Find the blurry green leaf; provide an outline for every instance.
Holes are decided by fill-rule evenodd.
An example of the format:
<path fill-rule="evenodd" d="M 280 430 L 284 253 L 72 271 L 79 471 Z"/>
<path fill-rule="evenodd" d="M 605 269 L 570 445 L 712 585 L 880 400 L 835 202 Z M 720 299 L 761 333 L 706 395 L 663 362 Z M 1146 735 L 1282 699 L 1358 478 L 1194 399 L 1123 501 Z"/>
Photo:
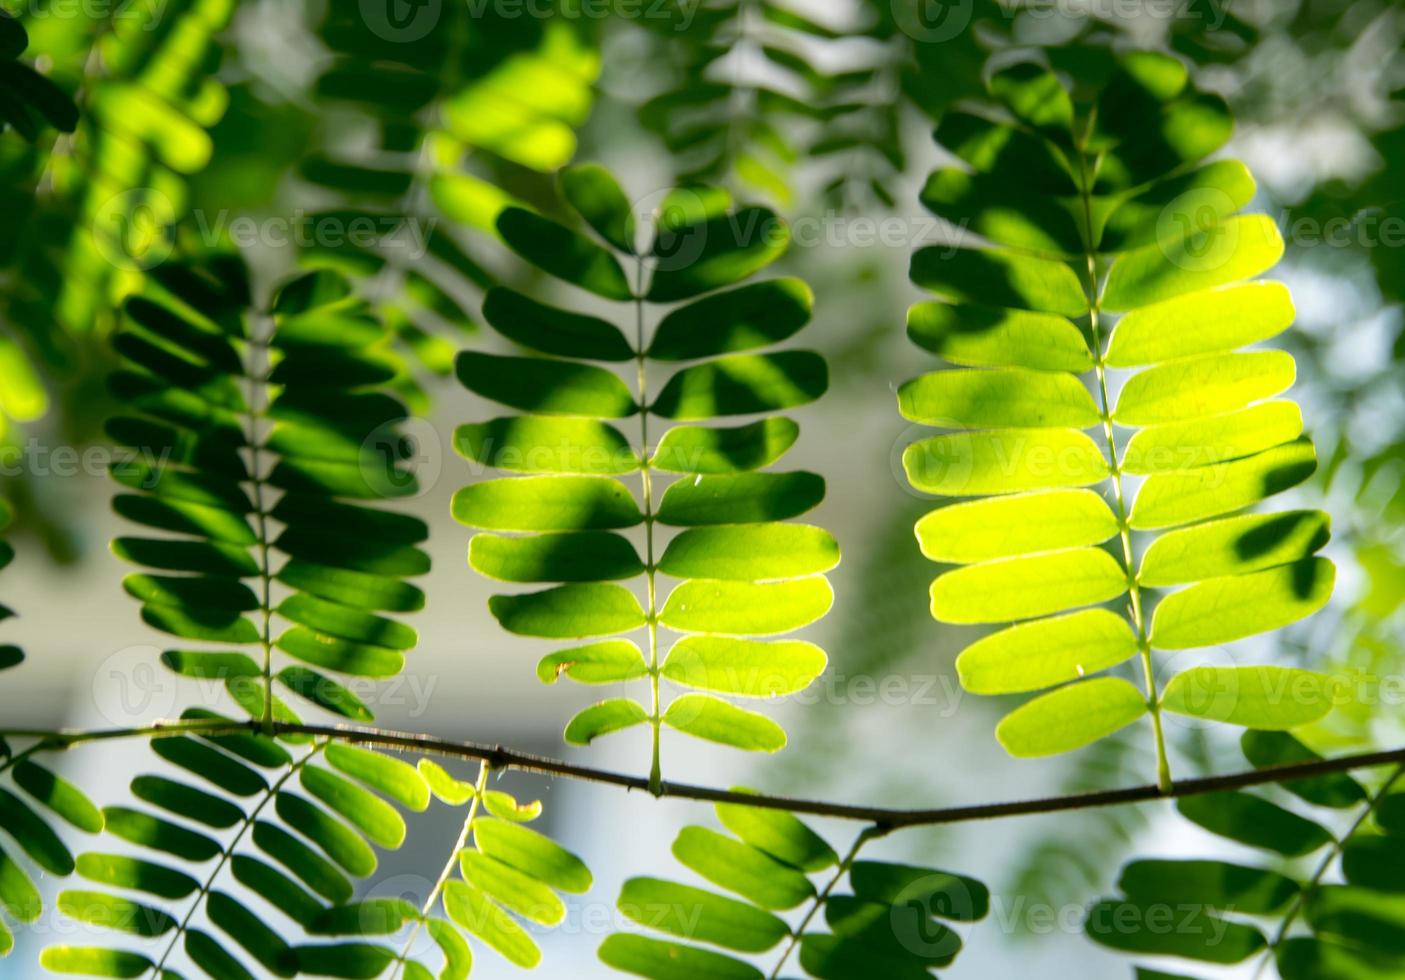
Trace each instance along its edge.
<path fill-rule="evenodd" d="M 1309 854 L 1331 841 L 1331 835 L 1318 824 L 1257 796 L 1242 792 L 1219 792 L 1181 798 L 1177 803 L 1177 808 L 1183 816 L 1211 832 L 1246 845 L 1292 857 Z"/>
<path fill-rule="evenodd" d="M 526 260 L 549 274 L 609 299 L 624 301 L 631 298 L 632 293 L 624 273 L 615 257 L 603 248 L 564 226 L 519 207 L 507 207 L 498 215 L 496 223 L 497 230 L 506 244 Z"/>
<path fill-rule="evenodd" d="M 814 300 L 809 287 L 800 279 L 784 278 L 756 283 L 706 297 L 670 312 L 659 322 L 648 350 L 649 358 L 666 361 L 686 360 L 744 351 L 777 343 L 790 337 L 809 321 Z"/>
<path fill-rule="evenodd" d="M 635 234 L 634 217 L 631 204 L 614 178 L 605 168 L 597 164 L 580 164 L 562 169 L 559 180 L 563 195 L 571 205 L 602 238 L 621 251 L 632 254 L 635 249 Z"/>

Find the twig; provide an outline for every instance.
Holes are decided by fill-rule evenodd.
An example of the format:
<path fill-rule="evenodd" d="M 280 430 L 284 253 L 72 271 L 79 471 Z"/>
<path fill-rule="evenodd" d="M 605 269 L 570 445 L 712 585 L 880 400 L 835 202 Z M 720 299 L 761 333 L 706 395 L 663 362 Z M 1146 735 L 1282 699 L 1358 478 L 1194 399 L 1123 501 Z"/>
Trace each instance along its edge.
<path fill-rule="evenodd" d="M 687 784 L 663 782 L 659 796 L 715 803 L 728 803 L 871 823 L 882 833 L 910 827 L 1063 812 L 1209 794 L 1363 768 L 1405 763 L 1405 747 L 1173 782 L 1165 792 L 1154 784 L 1063 796 L 932 809 L 905 809 L 867 806 L 738 792 Z M 343 725 L 306 725 L 274 721 L 274 735 L 305 735 L 430 755 L 483 761 L 496 771 L 513 770 L 649 792 L 649 778 L 582 766 L 497 745 L 444 739 L 430 735 Z M 18 729 L 0 730 L 0 737 L 40 739 L 55 750 L 89 742 L 185 733 L 212 735 L 262 732 L 262 720 L 242 722 L 194 720 L 158 723 L 146 727 L 89 731 Z"/>

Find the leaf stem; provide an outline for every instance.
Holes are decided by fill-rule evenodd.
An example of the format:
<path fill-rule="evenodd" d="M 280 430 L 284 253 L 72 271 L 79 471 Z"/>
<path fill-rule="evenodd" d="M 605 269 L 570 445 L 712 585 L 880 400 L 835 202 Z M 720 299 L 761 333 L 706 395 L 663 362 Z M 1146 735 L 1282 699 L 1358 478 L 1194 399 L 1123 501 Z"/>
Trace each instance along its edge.
<path fill-rule="evenodd" d="M 289 767 L 285 773 L 267 790 L 253 811 L 244 817 L 238 832 L 221 854 L 219 861 L 205 881 L 167 946 L 161 958 L 155 965 L 151 976 L 158 979 L 164 976 L 164 968 L 181 937 L 187 933 L 191 920 L 209 895 L 218 877 L 233 856 L 236 849 L 270 801 L 274 800 L 285 784 L 325 749 L 330 740 L 324 739 Z"/>
<path fill-rule="evenodd" d="M 1140 587 L 1135 570 L 1135 562 L 1120 460 L 1112 418 L 1112 409 L 1108 388 L 1102 331 L 1095 248 L 1092 243 L 1092 185 L 1086 150 L 1086 136 L 1093 128 L 1095 116 L 1089 119 L 1085 137 L 1076 147 L 1080 181 L 1079 192 L 1083 208 L 1085 252 L 1083 283 L 1089 307 L 1089 326 L 1099 400 L 1099 414 L 1106 444 L 1124 567 L 1127 577 L 1131 624 L 1135 631 L 1144 679 L 1147 703 L 1153 726 L 1157 764 L 1157 784 L 1165 794 L 1170 792 L 1172 781 L 1154 667 Z"/>
<path fill-rule="evenodd" d="M 486 786 L 491 767 L 485 760 L 480 766 L 474 793 L 460 834 L 434 886 L 421 909 L 420 917 L 409 934 L 396 961 L 396 966 L 389 979 L 394 980 L 401 975 L 414 943 L 425 922 L 432 913 L 452 874 L 459 861 L 459 856 L 469 844 L 473 826 Z"/>
<path fill-rule="evenodd" d="M 835 873 L 816 897 L 802 920 L 792 932 L 785 948 L 777 964 L 768 976 L 768 980 L 778 980 L 782 969 L 801 942 L 805 931 L 818 913 L 824 907 L 833 891 L 848 872 L 857 858 L 859 852 L 868 841 L 885 833 L 882 827 L 875 826 L 866 829 L 859 834 L 846 856 L 841 860 Z"/>
<path fill-rule="evenodd" d="M 661 704 L 658 653 L 657 597 L 652 476 L 648 421 L 649 409 L 646 364 L 644 301 L 643 295 L 644 261 L 641 255 L 636 261 L 635 307 L 636 319 L 636 366 L 640 431 L 640 453 L 646 553 L 648 660 L 651 691 L 651 711 L 649 719 L 652 730 L 652 745 L 649 790 L 655 797 L 662 796 L 661 753 Z"/>
<path fill-rule="evenodd" d="M 262 672 L 264 689 L 263 729 L 264 735 L 271 735 L 274 716 L 273 703 L 272 670 L 273 666 L 270 543 L 267 508 L 265 502 L 260 419 L 267 407 L 268 395 L 267 388 L 270 371 L 268 342 L 271 337 L 272 313 L 262 313 L 255 316 L 259 325 L 249 343 L 247 373 L 249 385 L 248 403 L 246 407 L 247 431 L 254 510 L 258 537 L 261 623 L 260 640 L 263 650 Z"/>

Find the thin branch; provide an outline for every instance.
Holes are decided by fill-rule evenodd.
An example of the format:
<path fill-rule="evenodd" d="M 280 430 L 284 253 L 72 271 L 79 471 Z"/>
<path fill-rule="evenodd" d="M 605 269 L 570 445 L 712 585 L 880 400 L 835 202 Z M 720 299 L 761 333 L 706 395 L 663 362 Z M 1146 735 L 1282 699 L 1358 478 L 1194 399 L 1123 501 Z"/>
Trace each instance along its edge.
<path fill-rule="evenodd" d="M 883 833 L 905 828 L 1072 811 L 1202 795 L 1385 765 L 1405 765 L 1405 747 L 1174 782 L 1165 792 L 1155 784 L 1062 796 L 932 809 L 897 809 L 737 792 L 687 784 L 663 783 L 658 796 L 717 803 L 727 803 L 870 823 Z M 513 770 L 649 792 L 649 778 L 593 768 L 490 744 L 443 739 L 430 735 L 343 725 L 306 725 L 274 721 L 274 735 L 304 735 L 429 755 L 483 761 L 496 771 Z M 260 719 L 246 722 L 193 720 L 152 724 L 147 727 L 90 731 L 17 729 L 0 730 L 2 737 L 39 739 L 55 750 L 89 742 L 183 733 L 211 735 L 263 732 Z"/>

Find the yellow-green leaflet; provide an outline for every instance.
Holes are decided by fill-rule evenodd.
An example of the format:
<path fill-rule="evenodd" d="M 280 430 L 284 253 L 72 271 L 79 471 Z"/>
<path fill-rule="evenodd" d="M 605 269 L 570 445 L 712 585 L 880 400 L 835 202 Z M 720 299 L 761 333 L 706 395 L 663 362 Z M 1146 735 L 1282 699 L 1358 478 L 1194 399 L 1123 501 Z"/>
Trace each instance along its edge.
<path fill-rule="evenodd" d="M 974 693 L 988 695 L 1030 692 L 1076 680 L 1126 661 L 1138 652 L 1137 638 L 1125 618 L 1107 610 L 1091 609 L 1013 626 L 972 643 L 958 656 L 956 666 L 963 686 Z"/>
<path fill-rule="evenodd" d="M 1166 597 L 1156 608 L 1151 625 L 1151 645 L 1165 649 L 1183 649 L 1224 643 L 1287 626 L 1319 610 L 1330 599 L 1335 579 L 1335 567 L 1328 559 L 1314 558 L 1253 573 L 1205 580 Z"/>
<path fill-rule="evenodd" d="M 1056 754 L 1076 749 L 1118 731 L 1147 713 L 1147 706 L 1144 695 L 1128 682 L 1119 678 L 1097 678 L 1068 685 L 1034 699 L 1005 716 L 997 726 L 996 737 L 1011 755 L 1028 758 Z"/>
<path fill-rule="evenodd" d="M 1098 544 L 1118 534 L 1116 517 L 1097 493 L 1083 489 L 1043 491 L 960 503 L 935 510 L 918 520 L 915 531 L 924 555 L 936 562 L 968 563 L 1023 554 Z"/>
<path fill-rule="evenodd" d="M 1336 682 L 1330 677 L 1301 669 L 1264 665 L 1239 667 L 1199 666 L 1183 672 L 1172 678 L 1162 693 L 1162 704 L 1169 711 L 1256 729 L 1286 730 L 1315 721 L 1325 716 L 1336 703 Z"/>
<path fill-rule="evenodd" d="M 1083 548 L 995 560 L 959 568 L 936 578 L 931 588 L 932 614 L 941 621 L 956 623 L 988 623 L 1031 618 L 1112 600 L 1127 590 L 1127 573 L 1109 553 L 1096 548 Z"/>
<path fill-rule="evenodd" d="M 1113 331 L 1105 360 L 1109 367 L 1123 368 L 1160 363 L 1183 357 L 1233 350 L 1274 337 L 1292 323 L 1295 313 L 1289 291 L 1281 282 L 1257 281 L 1193 293 L 1131 311 L 1123 316 Z"/>

